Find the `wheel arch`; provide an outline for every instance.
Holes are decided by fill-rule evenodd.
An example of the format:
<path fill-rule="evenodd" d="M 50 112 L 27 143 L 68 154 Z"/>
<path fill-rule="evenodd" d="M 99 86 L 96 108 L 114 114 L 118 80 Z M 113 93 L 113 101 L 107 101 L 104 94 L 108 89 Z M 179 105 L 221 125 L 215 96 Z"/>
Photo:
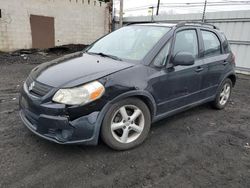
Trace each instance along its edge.
<path fill-rule="evenodd" d="M 143 91 L 130 91 L 128 92 L 127 92 L 118 96 L 113 100 L 112 101 L 111 103 L 113 104 L 117 102 L 118 101 L 123 100 L 127 98 L 131 98 L 131 97 L 140 99 L 140 100 L 146 104 L 150 111 L 151 117 L 152 120 L 155 117 L 156 113 L 156 104 L 154 98 L 149 92 Z"/>
<path fill-rule="evenodd" d="M 236 80 L 237 79 L 236 75 L 234 71 L 231 71 L 221 77 L 220 82 L 218 86 L 218 88 L 219 88 L 225 79 L 230 79 L 232 82 L 233 86 L 235 86 Z"/>
<path fill-rule="evenodd" d="M 228 78 L 232 81 L 233 87 L 235 86 L 236 82 L 236 75 L 235 74 L 231 74 L 226 77 Z"/>

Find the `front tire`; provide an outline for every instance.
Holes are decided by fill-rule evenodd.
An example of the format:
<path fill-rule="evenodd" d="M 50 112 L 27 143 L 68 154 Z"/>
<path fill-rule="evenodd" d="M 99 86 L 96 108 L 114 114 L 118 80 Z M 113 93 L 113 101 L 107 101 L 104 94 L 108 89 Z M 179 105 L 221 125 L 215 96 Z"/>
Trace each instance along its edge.
<path fill-rule="evenodd" d="M 118 150 L 125 150 L 133 148 L 141 144 L 146 138 L 149 132 L 151 124 L 151 115 L 149 110 L 146 104 L 140 100 L 136 98 L 128 98 L 118 102 L 112 105 L 106 114 L 104 118 L 101 131 L 101 135 L 103 140 L 107 145 L 113 149 Z"/>
<path fill-rule="evenodd" d="M 228 103 L 231 96 L 232 86 L 233 85 L 231 80 L 227 78 L 227 79 L 224 80 L 221 85 L 216 95 L 216 97 L 214 101 L 213 100 L 212 105 L 215 109 L 219 109 L 220 110 L 225 108 L 225 107 Z"/>

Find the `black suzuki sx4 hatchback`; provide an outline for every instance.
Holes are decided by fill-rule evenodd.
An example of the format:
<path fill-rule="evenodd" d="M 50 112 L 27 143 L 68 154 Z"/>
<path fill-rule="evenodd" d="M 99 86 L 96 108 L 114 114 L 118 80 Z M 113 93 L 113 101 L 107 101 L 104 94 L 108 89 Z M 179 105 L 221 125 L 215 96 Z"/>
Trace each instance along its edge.
<path fill-rule="evenodd" d="M 151 123 L 166 117 L 198 105 L 209 102 L 217 109 L 223 109 L 229 101 L 232 89 L 236 82 L 235 67 L 235 59 L 225 36 L 219 29 L 212 25 L 197 23 L 184 22 L 177 24 L 153 23 L 136 24 L 125 26 L 99 39 L 82 52 L 69 55 L 40 65 L 33 69 L 22 87 L 20 98 L 20 116 L 23 122 L 32 132 L 45 139 L 62 144 L 87 144 L 96 145 L 101 138 L 109 147 L 118 150 L 126 150 L 139 145 L 145 140 L 150 130 Z"/>

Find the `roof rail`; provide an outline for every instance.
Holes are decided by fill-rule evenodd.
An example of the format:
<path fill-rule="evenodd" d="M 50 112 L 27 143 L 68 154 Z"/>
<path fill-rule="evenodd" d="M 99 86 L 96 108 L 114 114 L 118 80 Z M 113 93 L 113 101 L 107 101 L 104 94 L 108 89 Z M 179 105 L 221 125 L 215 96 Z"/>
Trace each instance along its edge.
<path fill-rule="evenodd" d="M 184 22 L 180 22 L 175 26 L 178 27 L 179 27 L 191 25 L 202 26 L 211 28 L 219 30 L 219 28 L 214 25 L 207 23 L 195 21 L 182 21 Z"/>
<path fill-rule="evenodd" d="M 124 24 L 128 26 L 128 25 L 141 24 L 155 23 L 159 23 L 158 22 L 152 21 L 137 21 L 135 22 L 131 22 Z"/>

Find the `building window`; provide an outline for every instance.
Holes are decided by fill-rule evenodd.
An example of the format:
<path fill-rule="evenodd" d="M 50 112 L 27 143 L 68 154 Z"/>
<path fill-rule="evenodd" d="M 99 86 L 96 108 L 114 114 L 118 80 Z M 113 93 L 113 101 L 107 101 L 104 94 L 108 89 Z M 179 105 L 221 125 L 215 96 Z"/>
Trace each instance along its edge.
<path fill-rule="evenodd" d="M 2 18 L 2 12 L 0 8 L 0 18 Z"/>

